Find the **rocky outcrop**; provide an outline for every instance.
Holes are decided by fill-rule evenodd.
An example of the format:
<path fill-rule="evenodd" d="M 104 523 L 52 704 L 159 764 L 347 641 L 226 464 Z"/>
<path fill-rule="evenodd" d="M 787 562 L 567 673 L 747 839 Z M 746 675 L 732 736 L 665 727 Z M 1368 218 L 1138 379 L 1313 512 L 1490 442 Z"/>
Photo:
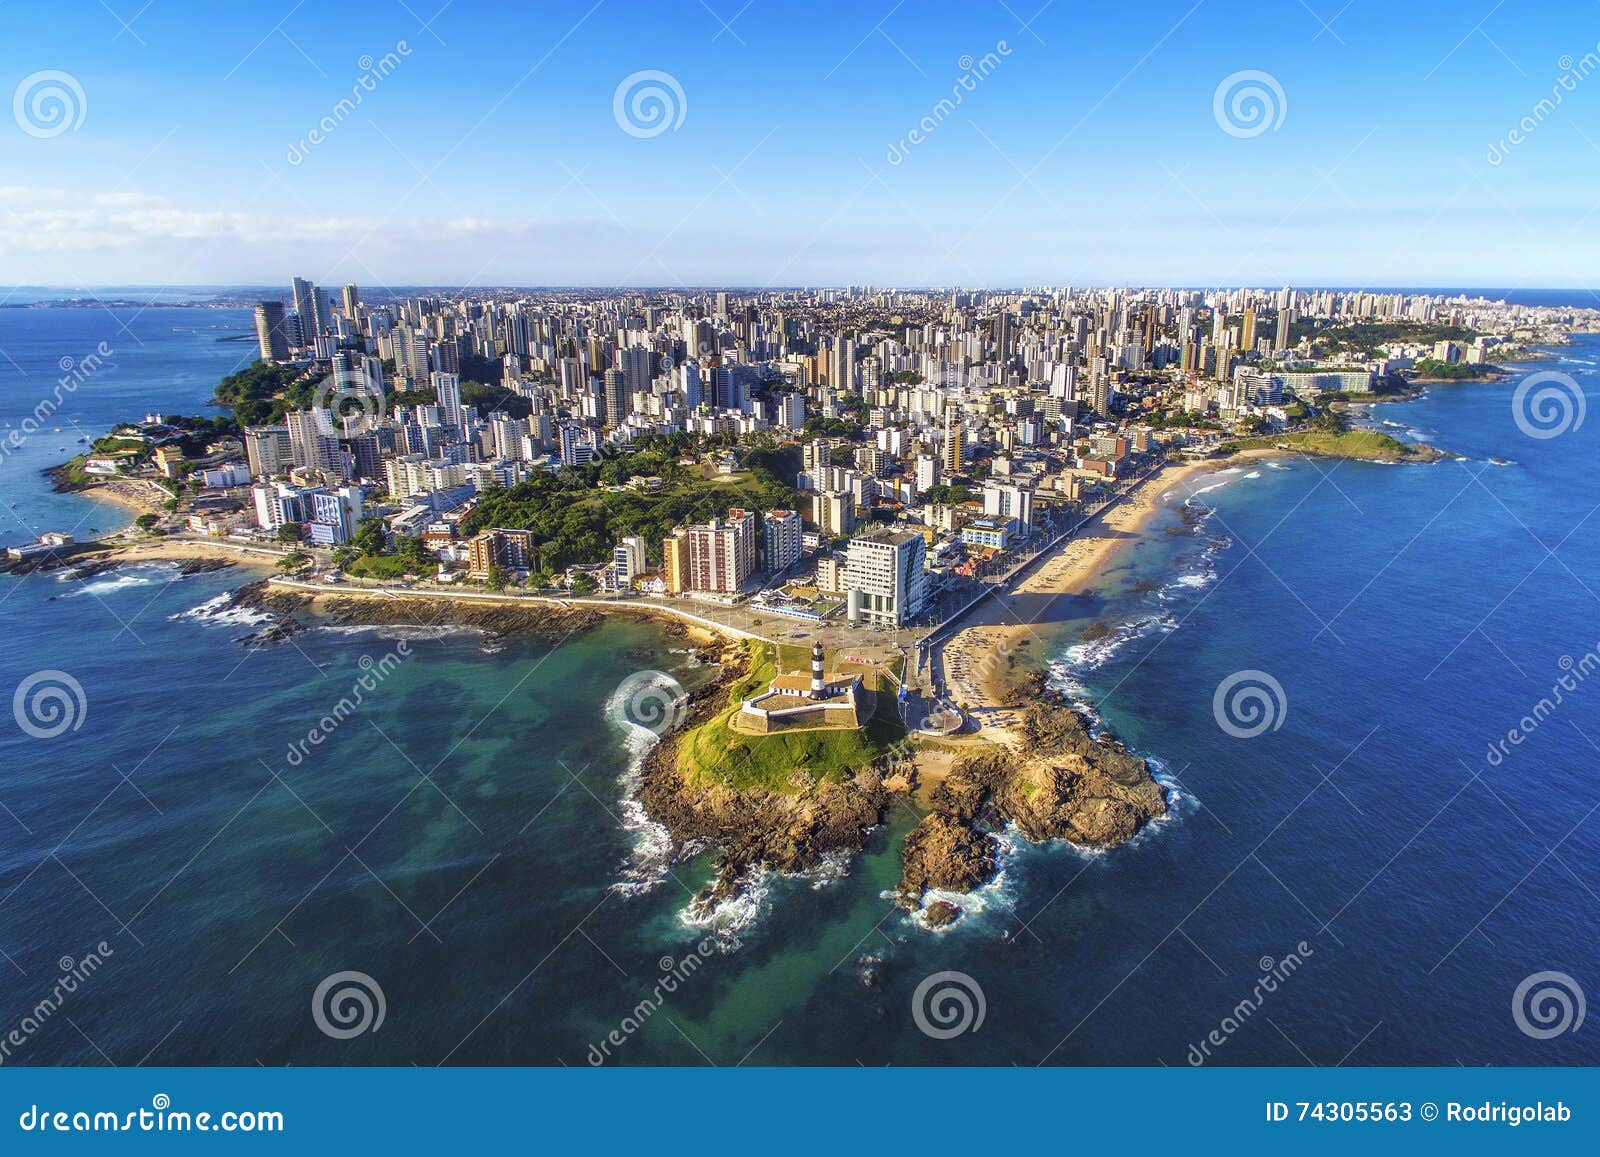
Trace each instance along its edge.
<path fill-rule="evenodd" d="M 994 836 L 977 828 L 974 821 L 963 821 L 936 810 L 924 818 L 906 838 L 903 851 L 902 891 L 919 900 L 928 889 L 958 892 L 972 891 L 994 876 L 999 843 Z"/>
<path fill-rule="evenodd" d="M 783 871 L 800 871 L 816 866 L 827 852 L 860 849 L 865 831 L 881 822 L 890 793 L 877 766 L 858 767 L 840 781 L 815 778 L 798 768 L 788 790 L 734 789 L 719 784 L 687 781 L 678 766 L 678 745 L 683 736 L 726 708 L 730 685 L 743 675 L 749 658 L 741 648 L 727 648 L 722 655 L 722 676 L 697 688 L 692 694 L 684 726 L 666 736 L 646 757 L 637 796 L 650 817 L 664 826 L 679 845 L 709 844 L 718 851 L 719 877 L 695 903 L 711 906 L 735 892 L 751 869 L 764 866 Z"/>
<path fill-rule="evenodd" d="M 1065 839 L 1075 843 L 1098 846 L 1119 844 L 1132 838 L 1149 820 L 1166 813 L 1164 792 L 1154 780 L 1146 762 L 1109 737 L 1092 738 L 1086 719 L 1057 694 L 1033 705 L 1024 713 L 1022 727 L 1028 753 L 1015 773 L 999 786 L 996 802 L 1000 812 L 1032 840 Z"/>
<path fill-rule="evenodd" d="M 671 760 L 670 751 L 665 758 L 653 758 L 646 770 L 639 798 L 651 817 L 664 825 L 679 842 L 706 841 L 717 847 L 723 864 L 739 870 L 758 864 L 792 872 L 812 867 L 829 851 L 860 848 L 863 831 L 879 822 L 888 796 L 876 768 L 859 769 L 846 782 L 811 781 L 794 794 L 687 784 L 674 766 L 663 766 Z M 666 751 L 671 745 L 663 744 L 651 756 Z"/>
<path fill-rule="evenodd" d="M 93 577 L 124 566 L 147 565 L 170 565 L 179 578 L 228 569 L 236 564 L 226 559 L 200 557 L 194 558 L 149 558 L 129 557 L 124 554 L 122 545 L 89 542 L 57 548 L 21 559 L 0 559 L 0 574 L 24 575 L 36 572 L 62 572 L 61 577 L 68 581 Z"/>
<path fill-rule="evenodd" d="M 1094 738 L 1084 717 L 1057 693 L 1041 688 L 1037 699 L 1022 712 L 1022 746 L 970 756 L 957 764 L 931 797 L 932 809 L 906 839 L 900 897 L 904 906 L 918 908 L 927 890 L 969 891 L 994 877 L 998 845 L 992 830 L 1011 823 L 1030 841 L 1061 839 L 1082 845 L 1107 846 L 1129 841 L 1148 821 L 1165 813 L 1165 796 L 1144 761 L 1108 737 Z"/>
<path fill-rule="evenodd" d="M 445 599 L 381 598 L 305 592 L 273 586 L 263 579 L 240 589 L 235 596 L 235 605 L 260 609 L 305 625 L 370 625 L 400 627 L 463 626 L 483 631 L 491 637 L 515 636 L 556 644 L 599 624 L 605 616 L 591 608 L 537 602 L 515 604 Z"/>

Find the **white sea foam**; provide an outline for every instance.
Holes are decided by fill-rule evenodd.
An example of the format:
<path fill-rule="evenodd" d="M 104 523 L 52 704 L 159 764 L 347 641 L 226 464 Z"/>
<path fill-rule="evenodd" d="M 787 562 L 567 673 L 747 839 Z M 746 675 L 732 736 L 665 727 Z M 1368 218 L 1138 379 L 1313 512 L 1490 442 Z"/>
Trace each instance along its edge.
<path fill-rule="evenodd" d="M 224 592 L 192 608 L 167 616 L 170 621 L 192 620 L 214 625 L 257 627 L 274 621 L 270 613 L 254 608 L 235 606 L 233 602 L 234 597 L 231 592 Z"/>
<path fill-rule="evenodd" d="M 1091 690 L 1083 679 L 1123 646 L 1153 629 L 1176 630 L 1178 624 L 1170 615 L 1141 618 L 1126 625 L 1098 644 L 1080 644 L 1068 648 L 1062 658 L 1047 664 L 1047 684 L 1065 696 L 1085 718 L 1090 736 L 1098 741 L 1107 731 L 1102 717 L 1094 705 Z M 1159 827 L 1176 820 L 1199 806 L 1192 794 L 1180 786 L 1168 767 L 1157 757 L 1141 755 L 1150 766 L 1153 778 L 1163 788 L 1168 806 L 1166 814 L 1147 825 L 1125 846 L 1135 846 L 1152 835 Z M 1085 858 L 1099 857 L 1110 849 L 1059 841 L 1073 854 Z M 1210 555 L 1220 548 L 1220 543 L 1206 551 Z"/>
<path fill-rule="evenodd" d="M 1231 480 L 1225 479 L 1207 486 L 1201 487 L 1196 489 L 1189 494 L 1185 501 L 1186 505 L 1195 505 L 1194 500 L 1200 496 L 1220 489 L 1228 485 Z"/>
<path fill-rule="evenodd" d="M 460 624 L 441 623 L 412 625 L 396 624 L 335 624 L 323 625 L 318 628 L 325 633 L 347 636 L 371 635 L 382 639 L 416 641 L 436 640 L 454 635 L 481 635 L 485 633 L 482 628 Z"/>
<path fill-rule="evenodd" d="M 731 895 L 709 906 L 691 903 L 678 913 L 679 922 L 703 935 L 713 936 L 716 950 L 724 954 L 734 952 L 744 944 L 743 936 L 760 920 L 770 903 L 774 873 L 769 869 L 759 866 L 741 875 Z"/>
<path fill-rule="evenodd" d="M 930 888 L 924 892 L 922 907 L 908 912 L 904 918 L 906 923 L 933 935 L 943 935 L 956 931 L 992 931 L 998 918 L 1003 925 L 1004 918 L 1014 914 L 1018 894 L 1017 875 L 1021 860 L 1033 846 L 1013 825 L 1008 824 L 1004 830 L 992 833 L 997 841 L 996 872 L 993 878 L 969 892 L 957 892 Z M 936 927 L 928 921 L 928 908 L 940 900 L 960 910 L 961 918 L 949 924 Z M 884 900 L 896 900 L 900 893 L 889 889 L 879 894 Z"/>
<path fill-rule="evenodd" d="M 623 683 L 606 703 L 604 713 L 624 734 L 628 757 L 627 768 L 617 781 L 622 792 L 618 811 L 622 826 L 631 836 L 632 844 L 627 858 L 620 870 L 621 878 L 612 885 L 612 891 L 626 898 L 651 892 L 669 877 L 674 843 L 667 828 L 650 818 L 638 796 L 645 759 L 661 739 L 657 733 L 629 719 L 626 712 L 628 689 Z"/>
<path fill-rule="evenodd" d="M 1100 638 L 1080 642 L 1067 647 L 1061 664 L 1052 664 L 1053 668 L 1059 665 L 1074 674 L 1088 673 L 1101 667 L 1126 645 L 1136 639 L 1158 631 L 1167 633 L 1178 628 L 1177 618 L 1167 612 L 1145 615 L 1122 624 L 1110 634 Z"/>
<path fill-rule="evenodd" d="M 143 563 L 119 568 L 86 582 L 68 597 L 87 595 L 102 597 L 130 589 L 174 581 L 179 576 L 176 564 L 166 563 Z"/>
<path fill-rule="evenodd" d="M 818 864 L 809 870 L 796 874 L 798 878 L 807 882 L 813 891 L 821 891 L 847 878 L 856 854 L 850 849 L 842 848 L 823 853 Z"/>

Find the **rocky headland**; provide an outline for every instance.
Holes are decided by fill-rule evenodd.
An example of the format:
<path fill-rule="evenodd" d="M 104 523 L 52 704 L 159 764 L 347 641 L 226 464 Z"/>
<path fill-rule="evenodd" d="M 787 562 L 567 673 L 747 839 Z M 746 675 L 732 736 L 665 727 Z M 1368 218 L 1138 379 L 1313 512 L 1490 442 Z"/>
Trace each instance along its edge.
<path fill-rule="evenodd" d="M 719 656 L 720 674 L 690 692 L 683 724 L 649 752 L 642 767 L 638 799 L 651 818 L 665 827 L 679 849 L 711 845 L 718 855 L 718 877 L 694 902 L 697 909 L 711 906 L 733 894 L 753 869 L 764 867 L 792 873 L 815 867 L 828 852 L 860 850 L 866 831 L 881 822 L 891 796 L 880 767 L 873 764 L 850 769 L 840 778 L 824 778 L 797 767 L 782 790 L 731 786 L 708 777 L 688 778 L 680 765 L 679 747 L 696 728 L 708 725 L 729 706 L 730 691 L 747 674 L 752 657 L 747 647 L 728 645 Z"/>
<path fill-rule="evenodd" d="M 1000 844 L 994 832 L 1009 825 L 1030 841 L 1065 840 L 1082 846 L 1107 847 L 1129 841 L 1150 821 L 1166 813 L 1165 795 L 1146 762 L 1106 735 L 1095 739 L 1084 716 L 1058 693 L 1045 687 L 1042 677 L 1034 677 L 1034 698 L 1021 711 L 1021 745 L 975 751 L 959 760 L 932 793 L 931 810 L 906 839 L 900 901 L 909 908 L 920 908 L 928 890 L 968 892 L 995 877 Z"/>

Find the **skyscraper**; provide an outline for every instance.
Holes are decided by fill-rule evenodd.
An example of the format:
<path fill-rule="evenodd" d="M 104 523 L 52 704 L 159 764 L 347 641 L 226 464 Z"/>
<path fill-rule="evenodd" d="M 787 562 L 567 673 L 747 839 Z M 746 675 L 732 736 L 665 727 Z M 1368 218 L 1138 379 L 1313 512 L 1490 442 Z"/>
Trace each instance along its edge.
<path fill-rule="evenodd" d="M 619 367 L 625 374 L 627 391 L 630 396 L 636 393 L 648 391 L 650 382 L 650 370 L 653 352 L 646 346 L 632 346 L 619 351 Z"/>
<path fill-rule="evenodd" d="M 766 569 L 774 575 L 797 562 L 802 554 L 802 520 L 799 514 L 789 510 L 775 509 L 768 512 L 764 517 Z"/>
<path fill-rule="evenodd" d="M 346 317 L 352 320 L 356 320 L 358 312 L 359 300 L 358 287 L 353 283 L 344 285 L 342 293 L 343 301 L 343 311 Z"/>
<path fill-rule="evenodd" d="M 461 424 L 462 399 L 458 374 L 436 372 L 431 375 L 431 383 L 435 391 L 441 424 L 458 428 Z"/>
<path fill-rule="evenodd" d="M 289 346 L 286 328 L 284 307 L 282 301 L 262 301 L 255 308 L 255 321 L 261 360 L 279 362 L 289 360 Z"/>
<path fill-rule="evenodd" d="M 926 595 L 924 568 L 926 545 L 923 535 L 914 531 L 894 531 L 886 528 L 852 539 L 849 545 L 846 583 L 848 595 L 847 617 L 852 624 L 861 621 L 899 627 L 921 613 Z"/>
<path fill-rule="evenodd" d="M 943 464 L 946 475 L 957 475 L 961 473 L 964 446 L 963 431 L 958 412 L 952 411 L 946 421 Z"/>
<path fill-rule="evenodd" d="M 742 509 L 731 509 L 726 520 L 713 519 L 709 524 L 688 527 L 688 571 L 689 589 L 707 593 L 736 594 L 755 568 L 756 554 L 755 517 Z"/>
<path fill-rule="evenodd" d="M 621 369 L 613 368 L 605 371 L 603 382 L 604 392 L 605 421 L 607 426 L 615 428 L 623 425 L 629 412 L 630 396 L 628 390 L 626 373 Z"/>
<path fill-rule="evenodd" d="M 829 385 L 835 390 L 848 390 L 854 387 L 854 360 L 855 350 L 854 343 L 848 339 L 844 333 L 835 334 L 829 373 Z"/>
<path fill-rule="evenodd" d="M 298 468 L 316 470 L 342 477 L 344 473 L 333 416 L 328 410 L 303 410 L 287 413 L 285 419 L 293 464 Z"/>
<path fill-rule="evenodd" d="M 294 277 L 291 284 L 292 296 L 295 310 L 300 322 L 303 344 L 310 346 L 325 327 L 325 321 L 319 301 L 319 293 L 315 285 L 300 277 Z"/>

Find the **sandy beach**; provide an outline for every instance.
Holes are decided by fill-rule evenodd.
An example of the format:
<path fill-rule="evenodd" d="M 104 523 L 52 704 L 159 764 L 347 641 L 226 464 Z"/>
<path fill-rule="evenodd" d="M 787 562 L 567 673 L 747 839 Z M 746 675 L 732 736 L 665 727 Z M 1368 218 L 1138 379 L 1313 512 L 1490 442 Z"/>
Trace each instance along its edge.
<path fill-rule="evenodd" d="M 1027 662 L 1041 639 L 1040 628 L 1055 623 L 1064 597 L 1091 590 L 1122 548 L 1134 541 L 1148 521 L 1163 508 L 1162 496 L 1194 476 L 1221 468 L 1221 461 L 1171 463 L 1142 483 L 1136 490 L 1065 543 L 1021 580 L 1006 597 L 993 599 L 973 614 L 971 622 L 940 648 L 948 694 L 967 708 L 980 728 L 978 735 L 992 742 L 1013 745 L 1021 742 L 1014 728 L 1025 685 L 1023 677 L 1037 664 Z"/>
<path fill-rule="evenodd" d="M 267 572 L 275 571 L 278 555 L 266 551 L 245 549 L 217 540 L 165 538 L 139 538 L 128 540 L 108 537 L 102 544 L 112 553 L 119 564 L 130 564 L 173 561 L 180 562 L 211 561 L 224 562 Z"/>
<path fill-rule="evenodd" d="M 167 496 L 154 485 L 134 478 L 106 478 L 97 480 L 74 491 L 83 497 L 117 507 L 135 514 L 153 513 L 164 514 Z"/>

